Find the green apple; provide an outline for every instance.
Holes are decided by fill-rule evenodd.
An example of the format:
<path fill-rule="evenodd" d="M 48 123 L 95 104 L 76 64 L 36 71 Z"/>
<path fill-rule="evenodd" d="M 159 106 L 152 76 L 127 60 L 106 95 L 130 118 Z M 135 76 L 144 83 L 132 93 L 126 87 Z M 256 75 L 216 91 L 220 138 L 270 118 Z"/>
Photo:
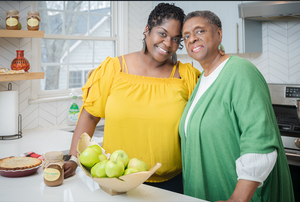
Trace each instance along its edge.
<path fill-rule="evenodd" d="M 132 158 L 129 162 L 128 164 L 128 168 L 135 168 L 140 171 L 147 171 L 147 167 L 146 163 L 141 160 L 140 160 L 136 158 Z"/>
<path fill-rule="evenodd" d="M 87 148 L 91 148 L 95 150 L 98 154 L 98 155 L 102 154 L 102 150 L 100 146 L 96 144 L 94 145 L 92 145 Z"/>
<path fill-rule="evenodd" d="M 139 170 L 135 168 L 129 168 L 125 170 L 124 175 L 125 175 L 133 173 L 139 172 Z"/>
<path fill-rule="evenodd" d="M 101 155 L 98 155 L 100 162 L 104 160 L 107 160 L 107 156 L 103 154 L 99 154 Z"/>
<path fill-rule="evenodd" d="M 126 167 L 129 161 L 129 158 L 126 152 L 122 150 L 117 150 L 113 152 L 110 157 L 110 160 L 116 161 L 117 159 L 123 161 L 121 162 L 125 165 L 123 166 Z"/>
<path fill-rule="evenodd" d="M 106 163 L 109 161 L 107 160 L 102 160 L 102 161 L 94 165 L 91 169 L 91 174 L 93 177 L 104 178 L 102 177 L 107 177 L 105 169 Z"/>
<path fill-rule="evenodd" d="M 89 168 L 93 167 L 96 163 L 100 162 L 98 155 L 98 154 L 94 149 L 90 148 L 86 148 L 80 155 L 79 159 L 82 165 L 83 165 Z"/>
<path fill-rule="evenodd" d="M 22 26 L 20 22 L 19 22 L 18 26 L 18 30 L 21 30 L 22 28 Z"/>
<path fill-rule="evenodd" d="M 109 160 L 106 164 L 105 168 L 106 174 L 109 178 L 117 177 L 121 177 L 119 176 L 123 175 L 124 171 L 124 164 L 119 160 L 113 161 L 115 160 Z"/>

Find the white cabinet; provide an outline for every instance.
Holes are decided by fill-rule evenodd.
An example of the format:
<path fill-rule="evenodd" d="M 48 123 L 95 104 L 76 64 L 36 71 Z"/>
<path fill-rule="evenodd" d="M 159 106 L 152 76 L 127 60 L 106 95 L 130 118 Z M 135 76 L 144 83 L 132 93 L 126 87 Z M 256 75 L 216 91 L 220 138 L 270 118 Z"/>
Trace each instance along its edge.
<path fill-rule="evenodd" d="M 183 9 L 186 15 L 190 12 L 197 10 L 209 10 L 215 13 L 220 19 L 222 23 L 222 27 L 223 33 L 222 43 L 225 48 L 225 53 L 243 53 L 258 52 L 262 52 L 262 29 L 260 21 L 244 20 L 241 18 L 239 18 L 238 5 L 243 1 L 171 1 L 167 3 L 173 3 L 177 6 Z M 178 50 L 176 54 L 187 54 L 187 53 L 184 47 L 182 50 Z M 153 1 L 153 8 L 161 2 L 158 1 Z"/>

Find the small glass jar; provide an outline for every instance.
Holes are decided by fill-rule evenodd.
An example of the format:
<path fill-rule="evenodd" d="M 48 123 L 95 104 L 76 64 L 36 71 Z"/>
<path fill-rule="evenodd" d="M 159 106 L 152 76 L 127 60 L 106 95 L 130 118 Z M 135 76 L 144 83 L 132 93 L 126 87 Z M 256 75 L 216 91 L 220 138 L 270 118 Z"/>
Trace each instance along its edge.
<path fill-rule="evenodd" d="M 20 16 L 19 14 L 18 16 L 19 12 L 18 10 L 7 10 L 6 13 L 6 29 L 9 30 L 18 30 L 19 28 L 19 20 Z"/>
<path fill-rule="evenodd" d="M 44 183 L 48 186 L 52 187 L 54 186 L 58 186 L 62 184 L 64 179 L 64 172 L 63 167 L 64 163 L 63 158 L 63 153 L 58 151 L 53 151 L 51 152 L 47 152 L 47 153 L 42 156 L 44 156 L 43 171 Z"/>
<path fill-rule="evenodd" d="M 26 14 L 28 14 L 27 21 L 27 29 L 30 31 L 38 31 L 39 29 L 40 19 L 39 12 L 37 11 L 30 11 Z"/>

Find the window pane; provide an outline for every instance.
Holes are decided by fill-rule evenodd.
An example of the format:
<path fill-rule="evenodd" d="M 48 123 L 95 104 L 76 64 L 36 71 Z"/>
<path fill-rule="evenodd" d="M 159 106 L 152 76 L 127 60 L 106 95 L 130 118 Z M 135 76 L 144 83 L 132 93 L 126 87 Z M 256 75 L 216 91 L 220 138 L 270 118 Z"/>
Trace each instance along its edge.
<path fill-rule="evenodd" d="M 111 35 L 111 17 L 107 16 L 103 16 L 91 15 L 90 20 L 90 35 L 93 36 L 97 36 L 110 37 Z"/>
<path fill-rule="evenodd" d="M 115 48 L 114 41 L 95 41 L 95 47 L 94 58 L 95 58 L 94 62 L 96 62 L 100 63 L 104 60 L 109 56 L 111 57 L 115 57 L 115 53 L 114 46 Z"/>
<path fill-rule="evenodd" d="M 84 85 L 86 81 L 87 74 L 92 68 L 92 66 L 90 65 L 70 65 L 69 68 L 69 88 L 82 88 Z"/>
<path fill-rule="evenodd" d="M 65 1 L 65 8 L 66 10 L 77 11 L 88 11 L 88 1 Z"/>
<path fill-rule="evenodd" d="M 41 55 L 42 59 L 42 63 L 62 63 L 63 59 L 66 61 L 67 54 L 68 40 L 64 40 L 48 39 L 43 39 L 41 40 L 42 44 L 42 53 Z"/>
<path fill-rule="evenodd" d="M 38 1 L 38 7 L 41 8 L 46 9 L 44 8 L 48 9 L 63 10 L 63 5 L 64 1 Z"/>
<path fill-rule="evenodd" d="M 70 49 L 69 62 L 72 63 L 92 63 L 93 61 L 93 41 L 83 40 L 71 40 L 70 43 Z"/>
<path fill-rule="evenodd" d="M 88 16 L 87 14 L 69 13 L 65 13 L 65 31 L 66 35 L 72 35 L 87 34 Z"/>
<path fill-rule="evenodd" d="M 62 34 L 62 30 L 63 18 L 62 12 L 45 11 L 43 10 L 39 12 L 41 13 L 40 14 L 43 18 L 40 23 L 41 28 L 39 29 L 42 30 L 46 33 L 44 34 Z"/>
<path fill-rule="evenodd" d="M 82 75 L 82 71 L 70 71 L 69 76 L 69 88 L 80 88 L 82 84 L 81 85 L 82 81 L 81 83 Z"/>
<path fill-rule="evenodd" d="M 53 66 L 47 65 L 49 66 L 42 66 L 42 71 L 45 72 L 45 78 L 43 79 L 41 79 L 41 90 L 49 90 L 66 89 L 67 85 L 66 80 L 67 82 L 67 69 L 65 65 L 65 67 L 60 65 L 51 65 Z"/>
<path fill-rule="evenodd" d="M 105 8 L 109 8 L 110 10 L 110 1 L 91 1 L 90 4 L 90 8 L 91 12 L 95 12 L 99 13 L 99 10 Z"/>
<path fill-rule="evenodd" d="M 42 18 L 40 26 L 43 31 L 47 34 L 79 35 L 89 35 L 89 31 L 93 36 L 111 36 L 111 10 L 109 1 L 101 2 L 91 2 L 90 5 L 91 10 L 89 14 L 88 9 L 88 2 L 82 1 L 65 1 L 65 10 L 63 10 L 63 2 L 38 3 L 40 7 L 44 9 L 39 11 Z M 57 9 L 62 11 L 53 11 L 53 7 L 53 6 L 58 5 Z M 47 9 L 52 9 L 52 10 L 47 11 Z"/>

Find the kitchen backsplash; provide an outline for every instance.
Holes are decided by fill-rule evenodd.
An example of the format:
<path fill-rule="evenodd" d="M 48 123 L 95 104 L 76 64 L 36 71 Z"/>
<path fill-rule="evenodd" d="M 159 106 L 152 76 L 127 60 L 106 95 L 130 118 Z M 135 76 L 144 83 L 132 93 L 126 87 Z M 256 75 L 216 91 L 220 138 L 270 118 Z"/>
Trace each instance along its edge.
<path fill-rule="evenodd" d="M 239 54 L 235 54 L 254 63 L 261 72 L 268 83 L 283 83 L 300 84 L 300 20 L 284 22 L 282 21 L 262 22 L 263 36 L 263 53 Z M 19 90 L 19 113 L 22 114 L 23 126 L 23 130 L 46 127 L 55 125 L 66 124 L 66 112 L 68 107 L 69 101 L 54 101 L 45 103 L 29 104 L 31 89 L 31 81 L 18 81 L 12 82 L 14 90 Z M 142 33 L 146 24 L 148 16 L 152 9 L 152 1 L 129 1 L 128 22 L 129 27 L 128 38 L 128 48 L 129 52 L 137 51 L 142 48 L 141 38 L 143 37 Z M 9 67 L 11 62 L 15 57 L 17 49 L 25 50 L 25 56 L 30 62 L 31 56 L 31 39 L 26 38 L 22 39 L 8 38 L 0 38 L 0 66 Z M 21 14 L 21 23 L 26 25 L 27 12 L 31 10 L 31 2 L 27 1 L 0 1 L 0 29 L 5 29 L 5 22 L 6 10 L 11 9 L 19 10 Z M 179 55 L 178 58 L 182 63 L 191 62 L 191 58 L 187 55 Z M 9 82 L 0 82 L 0 90 L 6 90 Z M 202 71 L 201 65 L 194 61 L 194 66 Z M 26 27 L 21 28 L 26 30 Z"/>

